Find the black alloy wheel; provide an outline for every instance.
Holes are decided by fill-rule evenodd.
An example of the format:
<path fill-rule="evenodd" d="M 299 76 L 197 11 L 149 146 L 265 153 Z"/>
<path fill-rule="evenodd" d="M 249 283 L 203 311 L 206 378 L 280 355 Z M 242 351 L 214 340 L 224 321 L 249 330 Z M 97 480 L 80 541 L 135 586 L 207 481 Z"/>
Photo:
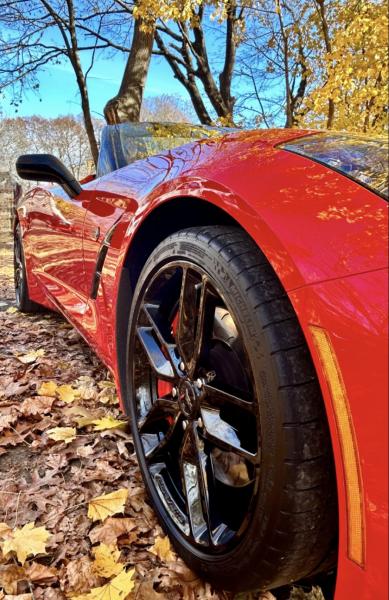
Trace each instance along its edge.
<path fill-rule="evenodd" d="M 320 454 L 320 461 L 325 455 L 326 469 L 319 462 L 316 474 L 327 487 L 322 500 L 307 498 L 296 503 L 284 490 L 299 478 L 287 466 L 289 450 L 296 459 L 296 449 L 287 449 L 289 432 L 285 433 L 279 387 L 285 387 L 285 377 L 293 378 L 293 374 L 277 373 L 271 343 L 284 345 L 285 340 L 272 341 L 272 327 L 258 319 L 258 298 L 251 298 L 239 274 L 244 266 L 251 276 L 257 272 L 269 275 L 277 296 L 283 299 L 285 306 L 280 305 L 278 319 L 292 320 L 292 330 L 297 323 L 289 302 L 264 257 L 245 234 L 234 228 L 214 227 L 185 230 L 168 238 L 153 253 L 142 272 L 135 292 L 129 330 L 128 385 L 131 391 L 130 406 L 133 434 L 142 473 L 157 513 L 178 551 L 190 566 L 218 586 L 235 589 L 269 588 L 312 574 L 327 555 L 336 532 L 333 510 L 335 506 L 331 451 L 320 394 L 301 331 L 297 327 L 288 343 L 302 345 L 301 368 L 305 370 L 307 410 L 315 413 L 314 431 L 326 443 Z M 300 533 L 296 563 L 296 534 L 283 514 L 294 507 L 301 517 L 301 508 L 317 512 L 306 548 L 302 553 Z M 284 558 L 288 546 L 292 555 Z M 295 465 L 305 460 L 302 454 Z M 309 429 L 313 420 L 308 414 Z M 270 557 L 271 569 L 265 566 Z M 302 422 L 300 436 L 306 427 Z M 314 553 L 312 539 L 317 542 Z M 300 437 L 295 445 L 302 446 Z"/>
<path fill-rule="evenodd" d="M 14 242 L 14 281 L 15 293 L 16 305 L 19 306 L 20 304 L 24 286 L 25 285 L 24 278 L 24 267 L 21 247 L 20 236 L 16 234 Z"/>
<path fill-rule="evenodd" d="M 28 313 L 34 313 L 42 311 L 42 307 L 30 299 L 29 294 L 26 269 L 21 232 L 20 223 L 16 224 L 14 236 L 14 277 L 15 299 L 16 306 L 21 312 Z"/>

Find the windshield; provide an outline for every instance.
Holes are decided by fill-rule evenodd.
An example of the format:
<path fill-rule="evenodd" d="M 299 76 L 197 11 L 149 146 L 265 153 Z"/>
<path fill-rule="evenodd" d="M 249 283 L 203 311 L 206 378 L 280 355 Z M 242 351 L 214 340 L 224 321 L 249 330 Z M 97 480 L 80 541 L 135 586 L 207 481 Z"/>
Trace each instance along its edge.
<path fill-rule="evenodd" d="M 105 126 L 102 132 L 97 171 L 97 178 L 102 176 L 125 166 L 137 160 L 204 138 L 218 136 L 224 133 L 236 131 L 236 129 L 224 127 L 216 127 L 183 123 L 145 123 L 125 123 L 109 126 Z"/>
<path fill-rule="evenodd" d="M 308 157 L 333 169 L 338 171 L 377 193 L 388 200 L 388 140 L 383 138 L 370 138 L 358 135 L 343 133 L 323 133 L 293 140 L 281 145 L 283 149 Z"/>

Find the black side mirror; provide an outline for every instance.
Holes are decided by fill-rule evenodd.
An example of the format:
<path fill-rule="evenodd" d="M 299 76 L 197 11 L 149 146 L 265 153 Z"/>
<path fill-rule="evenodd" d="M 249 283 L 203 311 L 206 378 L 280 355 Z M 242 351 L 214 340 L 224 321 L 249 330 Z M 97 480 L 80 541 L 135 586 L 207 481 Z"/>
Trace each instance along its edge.
<path fill-rule="evenodd" d="M 69 196 L 74 197 L 80 194 L 82 190 L 81 186 L 68 169 L 63 164 L 59 159 L 49 154 L 26 154 L 19 157 L 16 162 L 16 170 L 19 176 L 23 179 L 35 181 L 41 181 L 52 182 L 60 184 L 65 191 Z"/>

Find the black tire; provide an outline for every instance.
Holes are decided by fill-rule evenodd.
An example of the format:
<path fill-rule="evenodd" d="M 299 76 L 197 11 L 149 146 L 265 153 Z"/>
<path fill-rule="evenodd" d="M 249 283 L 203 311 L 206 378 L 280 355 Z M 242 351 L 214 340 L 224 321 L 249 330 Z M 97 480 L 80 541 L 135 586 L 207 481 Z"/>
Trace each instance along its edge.
<path fill-rule="evenodd" d="M 26 270 L 25 259 L 21 234 L 20 225 L 19 223 L 16 224 L 14 236 L 14 270 L 15 296 L 16 306 L 18 310 L 24 313 L 36 313 L 42 311 L 42 307 L 30 299 L 29 294 Z"/>
<path fill-rule="evenodd" d="M 214 226 L 187 229 L 171 235 L 154 250 L 143 269 L 136 287 L 129 325 L 127 362 L 130 366 L 126 385 L 130 392 L 129 405 L 134 441 L 142 474 L 157 515 L 178 553 L 191 568 L 217 587 L 234 590 L 272 589 L 309 576 L 335 565 L 337 537 L 337 500 L 331 443 L 321 392 L 307 345 L 291 304 L 269 263 L 251 239 L 237 227 Z M 209 335 L 204 328 L 198 372 L 192 371 L 189 351 L 184 369 L 170 392 L 157 402 L 162 370 L 175 368 L 176 353 L 181 347 L 181 359 L 191 343 L 191 317 L 183 300 L 178 309 L 186 314 L 175 333 L 163 323 L 169 312 L 170 325 L 177 308 L 173 300 L 186 272 L 182 298 L 196 294 L 203 309 L 193 321 L 193 332 L 198 331 L 196 323 L 208 323 Z M 220 391 L 238 390 L 240 399 L 247 390 L 254 408 L 250 417 L 239 408 L 221 400 Z M 239 484 L 230 478 L 230 461 L 227 472 L 223 463 L 232 457 L 244 474 Z M 208 366 L 216 364 L 221 372 L 194 379 L 202 370 L 201 361 Z M 261 463 L 252 465 L 246 458 L 248 446 Z M 204 418 L 209 412 L 217 419 L 215 431 Z M 231 445 L 220 450 L 222 434 Z M 209 321 L 213 304 L 216 308 L 212 326 Z M 252 435 L 253 419 L 258 427 L 256 437 Z M 236 432 L 239 442 L 230 436 L 231 427 Z M 219 392 L 212 392 L 212 377 Z M 233 326 L 222 323 L 233 319 Z M 202 418 L 195 421 L 198 409 Z M 253 438 L 259 442 L 254 451 Z M 210 406 L 217 399 L 216 410 Z"/>

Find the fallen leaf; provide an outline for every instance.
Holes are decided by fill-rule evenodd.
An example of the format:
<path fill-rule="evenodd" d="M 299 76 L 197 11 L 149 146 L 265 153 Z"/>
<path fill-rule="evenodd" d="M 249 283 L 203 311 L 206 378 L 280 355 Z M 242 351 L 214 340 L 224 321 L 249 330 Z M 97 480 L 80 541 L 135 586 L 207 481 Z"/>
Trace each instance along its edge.
<path fill-rule="evenodd" d="M 27 437 L 27 436 L 29 432 L 27 432 L 23 435 L 18 432 L 19 431 L 13 432 L 5 431 L 4 435 L 0 436 L 0 446 L 6 446 L 10 445 L 15 446 L 23 442 L 24 442 L 24 438 Z"/>
<path fill-rule="evenodd" d="M 97 390 L 94 379 L 88 376 L 82 376 L 77 379 L 76 385 L 78 386 L 76 391 L 80 398 L 86 400 L 90 400 L 96 398 L 97 394 Z"/>
<path fill-rule="evenodd" d="M 38 390 L 38 395 L 41 396 L 46 396 L 55 397 L 57 388 L 58 387 L 56 382 L 52 381 L 47 381 L 49 382 L 43 382 L 39 389 Z"/>
<path fill-rule="evenodd" d="M 124 569 L 124 564 L 118 562 L 121 553 L 115 545 L 100 544 L 100 545 L 92 549 L 95 559 L 92 566 L 95 573 L 100 576 L 107 578 L 117 575 Z"/>
<path fill-rule="evenodd" d="M 88 556 L 81 556 L 80 559 L 69 561 L 65 569 L 66 576 L 65 581 L 65 591 L 70 592 L 74 594 L 86 592 L 93 587 L 100 585 L 102 582 L 92 568 L 93 563 Z"/>
<path fill-rule="evenodd" d="M 72 387 L 71 385 L 62 385 L 58 387 L 57 386 L 56 392 L 60 400 L 65 403 L 69 403 L 73 402 L 76 397 L 76 392 Z"/>
<path fill-rule="evenodd" d="M 91 411 L 82 406 L 75 405 L 67 408 L 62 411 L 68 416 L 74 416 L 74 420 L 77 424 L 78 427 L 83 427 L 94 423 L 103 413 L 103 409 Z"/>
<path fill-rule="evenodd" d="M 135 584 L 133 577 L 135 570 L 133 569 L 127 572 L 123 571 L 102 587 L 92 588 L 88 593 L 73 597 L 73 600 L 124 600 L 133 589 Z"/>
<path fill-rule="evenodd" d="M 14 424 L 15 423 L 17 419 L 17 415 L 13 414 L 6 414 L 1 416 L 0 417 L 0 432 L 1 430 L 9 428 L 9 426 Z"/>
<path fill-rule="evenodd" d="M 89 537 L 92 543 L 100 542 L 109 545 L 115 544 L 118 538 L 131 532 L 137 526 L 136 520 L 130 518 L 108 517 L 102 524 L 96 527 L 89 533 Z"/>
<path fill-rule="evenodd" d="M 78 447 L 76 451 L 77 456 L 79 456 L 83 458 L 87 458 L 92 455 L 93 455 L 95 451 L 94 451 L 93 447 L 89 445 L 85 445 L 85 446 Z"/>
<path fill-rule="evenodd" d="M 175 555 L 173 554 L 168 536 L 162 537 L 158 536 L 155 540 L 154 545 L 148 550 L 157 556 L 161 560 L 165 562 L 175 561 Z"/>
<path fill-rule="evenodd" d="M 35 351 L 31 351 L 24 355 L 18 356 L 16 357 L 21 363 L 26 364 L 30 364 L 34 362 L 40 357 L 44 356 L 45 352 L 43 349 L 39 349 Z"/>
<path fill-rule="evenodd" d="M 13 314 L 18 312 L 18 309 L 14 306 L 12 306 L 6 309 L 8 310 L 4 311 L 8 314 Z"/>
<path fill-rule="evenodd" d="M 98 394 L 97 397 L 98 402 L 105 404 L 114 405 L 120 403 L 116 392 L 116 388 L 114 383 L 109 381 L 103 381 L 98 384 L 101 390 Z"/>
<path fill-rule="evenodd" d="M 99 431 L 109 429 L 118 429 L 116 428 L 125 429 L 127 426 L 127 422 L 118 420 L 110 416 L 106 417 L 99 419 L 95 420 L 91 423 L 95 424 L 94 431 Z"/>
<path fill-rule="evenodd" d="M 127 446 L 128 442 L 127 442 L 123 440 L 120 440 L 116 442 L 119 454 L 121 457 L 127 460 L 131 460 L 131 454 L 133 454 L 134 450 L 133 446 L 134 445 L 130 444 L 130 452 Z"/>
<path fill-rule="evenodd" d="M 46 542 L 50 535 L 50 534 L 45 527 L 35 527 L 35 522 L 30 522 L 22 527 L 14 529 L 11 537 L 7 539 L 1 544 L 3 553 L 5 556 L 11 552 L 15 552 L 18 560 L 23 565 L 27 557 L 28 556 L 46 553 Z"/>
<path fill-rule="evenodd" d="M 140 582 L 140 583 L 134 595 L 137 600 L 168 600 L 168 596 L 163 593 L 159 593 L 154 590 L 153 584 L 153 580 L 144 580 Z"/>
<path fill-rule="evenodd" d="M 56 427 L 51 429 L 47 430 L 47 434 L 49 438 L 58 441 L 63 441 L 68 444 L 76 438 L 76 429 L 71 427 Z"/>
<path fill-rule="evenodd" d="M 23 380 L 19 381 L 10 381 L 0 393 L 0 396 L 7 398 L 19 395 L 23 393 L 30 387 L 30 383 L 27 383 Z"/>
<path fill-rule="evenodd" d="M 46 583 L 51 583 L 55 582 L 58 578 L 58 573 L 56 569 L 52 567 L 49 567 L 40 563 L 33 561 L 28 566 L 25 570 L 28 579 L 32 582 L 41 584 Z"/>
<path fill-rule="evenodd" d="M 9 565 L 0 565 L 0 588 L 3 588 L 7 594 L 17 594 L 18 581 L 25 579 L 25 572 L 24 568 L 18 565 L 13 564 Z"/>
<path fill-rule="evenodd" d="M 100 520 L 103 521 L 108 517 L 123 511 L 128 495 L 128 490 L 123 488 L 108 494 L 94 498 L 89 502 L 88 509 L 88 517 L 94 521 Z"/>
<path fill-rule="evenodd" d="M 43 414 L 47 414 L 51 409 L 52 405 L 54 401 L 54 398 L 50 396 L 35 396 L 24 400 L 19 407 L 19 411 L 26 416 L 31 416 Z"/>
<path fill-rule="evenodd" d="M 98 383 L 98 387 L 101 389 L 109 388 L 113 389 L 117 389 L 116 388 L 115 384 L 111 381 L 107 380 L 103 380 Z"/>
<path fill-rule="evenodd" d="M 12 530 L 6 523 L 2 522 L 0 522 L 0 538 L 9 537 L 9 536 L 12 531 Z"/>

